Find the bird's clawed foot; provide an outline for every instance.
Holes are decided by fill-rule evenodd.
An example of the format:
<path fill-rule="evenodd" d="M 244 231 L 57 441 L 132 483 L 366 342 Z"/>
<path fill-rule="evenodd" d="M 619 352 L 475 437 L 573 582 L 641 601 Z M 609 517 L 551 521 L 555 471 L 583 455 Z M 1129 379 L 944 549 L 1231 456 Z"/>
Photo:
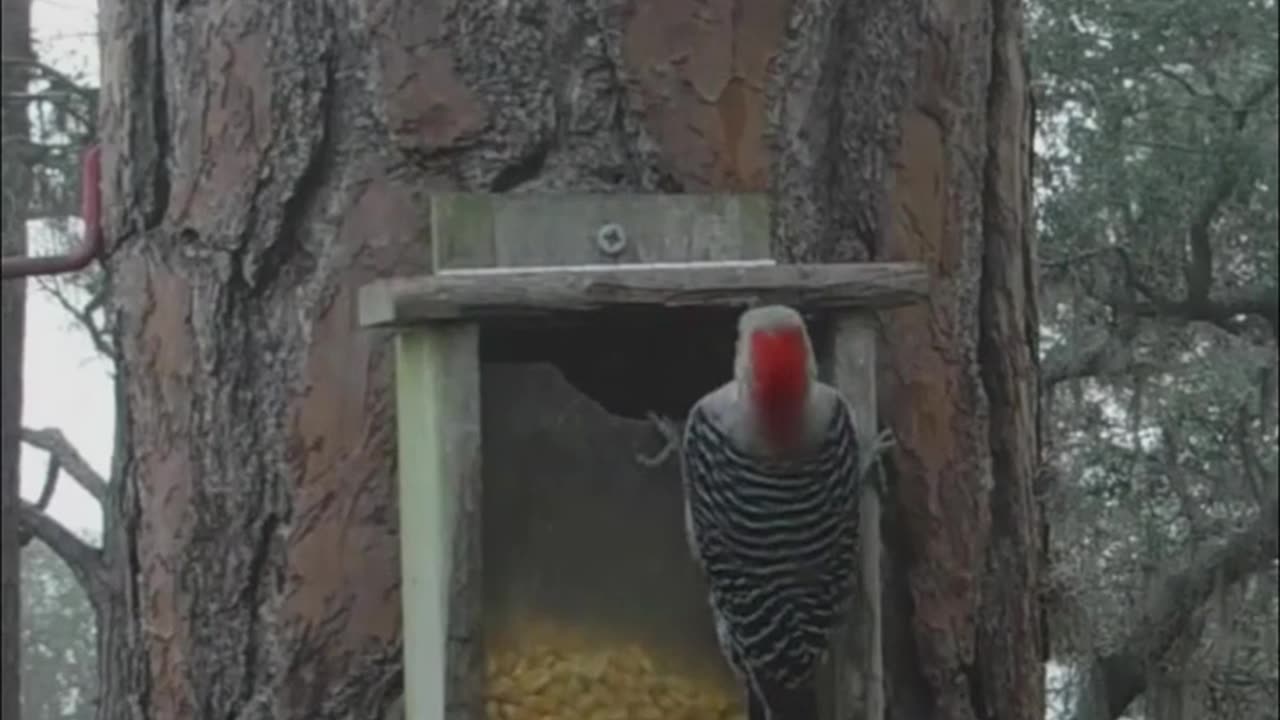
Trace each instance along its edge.
<path fill-rule="evenodd" d="M 876 438 L 873 445 L 872 452 L 873 456 L 877 458 L 884 452 L 892 448 L 896 445 L 896 440 L 892 428 L 885 428 Z"/>
<path fill-rule="evenodd" d="M 884 479 L 882 474 L 878 473 L 873 474 L 874 470 L 880 468 L 880 460 L 882 454 L 895 446 L 896 442 L 892 429 L 886 428 L 875 439 L 871 447 L 862 455 L 861 464 L 861 477 L 866 478 L 870 477 L 871 481 L 882 496 L 885 491 Z"/>
<path fill-rule="evenodd" d="M 664 445 L 655 453 L 649 456 L 639 452 L 635 456 L 637 462 L 646 467 L 654 468 L 663 465 L 680 447 L 680 423 L 673 419 L 663 417 L 653 412 L 648 412 L 647 416 L 664 440 Z"/>

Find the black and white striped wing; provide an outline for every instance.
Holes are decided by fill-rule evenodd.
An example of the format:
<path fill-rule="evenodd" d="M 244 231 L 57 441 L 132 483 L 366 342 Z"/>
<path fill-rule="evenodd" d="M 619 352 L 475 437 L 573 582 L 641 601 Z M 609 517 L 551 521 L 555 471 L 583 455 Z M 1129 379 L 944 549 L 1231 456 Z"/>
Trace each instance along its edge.
<path fill-rule="evenodd" d="M 725 648 L 732 664 L 754 676 L 791 686 L 807 680 L 826 649 L 830 630 L 838 623 L 847 603 L 856 538 L 857 448 L 851 416 L 842 402 L 815 454 L 799 460 L 769 461 L 743 453 L 699 406 L 691 413 L 685 434 L 684 461 L 687 524 L 692 549 L 707 578 L 722 637 L 730 639 L 732 647 Z"/>

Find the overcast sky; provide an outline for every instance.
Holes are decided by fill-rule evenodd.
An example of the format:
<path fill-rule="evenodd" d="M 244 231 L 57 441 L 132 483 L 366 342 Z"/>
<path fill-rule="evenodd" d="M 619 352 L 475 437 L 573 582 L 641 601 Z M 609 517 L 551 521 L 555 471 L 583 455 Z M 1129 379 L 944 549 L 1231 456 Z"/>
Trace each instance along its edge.
<path fill-rule="evenodd" d="M 90 464 L 106 476 L 109 470 L 113 440 L 113 400 L 107 362 L 97 357 L 86 335 L 37 283 L 29 281 L 24 376 L 24 425 L 35 428 L 58 427 L 76 445 Z M 89 77 L 96 83 L 99 65 L 96 44 L 97 0 L 33 0 L 32 17 L 37 53 L 44 62 L 78 78 Z M 49 511 L 77 534 L 97 539 L 101 526 L 101 516 L 96 503 L 84 491 L 63 476 Z M 24 446 L 22 454 L 23 495 L 35 501 L 43 483 L 46 458 L 43 453 Z M 43 240 L 40 226 L 33 223 L 30 229 L 37 248 Z"/>

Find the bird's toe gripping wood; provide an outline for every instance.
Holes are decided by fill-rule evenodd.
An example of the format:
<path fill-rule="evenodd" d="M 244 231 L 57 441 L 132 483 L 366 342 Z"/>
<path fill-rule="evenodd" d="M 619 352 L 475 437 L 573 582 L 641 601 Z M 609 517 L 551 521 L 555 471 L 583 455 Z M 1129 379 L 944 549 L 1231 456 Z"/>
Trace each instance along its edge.
<path fill-rule="evenodd" d="M 648 412 L 647 416 L 664 440 L 664 444 L 653 454 L 636 453 L 635 458 L 641 465 L 651 468 L 661 466 L 677 451 L 680 445 L 680 433 L 681 425 L 679 421 L 661 416 L 653 412 Z"/>
<path fill-rule="evenodd" d="M 863 454 L 861 459 L 860 478 L 870 481 L 878 493 L 883 497 L 886 490 L 883 472 L 875 472 L 882 469 L 881 458 L 882 454 L 895 446 L 896 442 L 892 429 L 886 428 L 878 434 L 870 448 Z"/>

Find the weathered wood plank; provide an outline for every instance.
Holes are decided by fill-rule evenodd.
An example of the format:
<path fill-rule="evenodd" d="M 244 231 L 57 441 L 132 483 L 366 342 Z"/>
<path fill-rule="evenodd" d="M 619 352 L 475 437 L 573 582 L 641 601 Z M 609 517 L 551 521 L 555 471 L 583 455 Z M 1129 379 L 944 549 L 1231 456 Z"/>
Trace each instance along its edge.
<path fill-rule="evenodd" d="M 505 195 L 446 193 L 432 196 L 433 252 L 436 270 L 498 266 L 515 267 L 538 265 L 630 264 L 669 260 L 713 261 L 770 257 L 768 201 L 763 194 L 611 194 Z M 620 228 L 625 241 L 616 245 L 617 235 L 603 245 L 597 238 L 602 227 L 612 224 Z"/>
<path fill-rule="evenodd" d="M 493 266 L 496 261 L 496 249 L 494 245 L 493 203 L 500 200 L 500 196 L 484 194 L 444 194 L 431 197 L 431 224 L 433 269 Z"/>
<path fill-rule="evenodd" d="M 637 270 L 662 270 L 666 269 L 683 270 L 690 266 L 707 265 L 723 268 L 732 267 L 774 267 L 778 265 L 774 259 L 757 259 L 753 260 L 723 261 L 696 261 L 692 262 L 666 261 L 640 264 L 614 265 L 595 264 L 587 265 L 561 265 L 510 267 L 460 268 L 440 270 L 438 274 L 459 277 L 489 277 L 497 275 L 568 272 L 578 273 L 587 272 L 633 272 Z"/>
<path fill-rule="evenodd" d="M 516 272 L 478 275 L 452 274 L 380 280 L 360 289 L 360 321 L 365 326 L 402 325 L 441 320 L 498 318 L 619 308 L 648 309 L 720 306 L 746 306 L 758 303 L 782 303 L 805 309 L 884 308 L 909 304 L 925 298 L 929 281 L 926 269 L 919 263 L 869 263 L 798 265 L 713 264 L 707 263 L 670 267 L 623 266 L 607 269 Z"/>
<path fill-rule="evenodd" d="M 835 683 L 834 717 L 841 720 L 857 717 L 863 720 L 884 720 L 881 608 L 881 537 L 880 530 L 881 510 L 879 493 L 870 479 L 862 485 L 859 506 L 859 556 L 854 570 L 858 578 L 859 596 L 855 600 L 847 628 L 837 642 L 833 658 Z M 832 375 L 834 384 L 849 401 L 854 414 L 859 445 L 868 456 L 877 445 L 876 334 L 873 315 L 865 313 L 842 313 L 833 320 Z"/>
<path fill-rule="evenodd" d="M 483 647 L 478 599 L 481 591 L 480 556 L 481 445 L 478 329 L 474 324 L 446 323 L 401 333 L 397 340 L 397 410 L 405 694 L 405 720 L 474 720 L 482 716 Z"/>

